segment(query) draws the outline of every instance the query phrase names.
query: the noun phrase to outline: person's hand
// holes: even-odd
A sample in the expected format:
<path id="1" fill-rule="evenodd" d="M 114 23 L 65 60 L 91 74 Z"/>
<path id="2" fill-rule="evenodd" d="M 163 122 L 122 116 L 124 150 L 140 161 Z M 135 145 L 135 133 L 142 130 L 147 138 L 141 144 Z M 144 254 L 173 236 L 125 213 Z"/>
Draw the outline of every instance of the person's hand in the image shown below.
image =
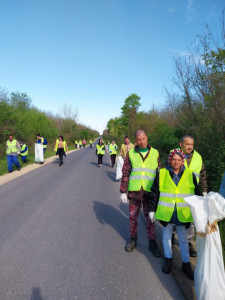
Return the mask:
<path id="1" fill-rule="evenodd" d="M 18 151 L 17 153 L 19 156 L 20 152 L 20 151 Z"/>
<path id="2" fill-rule="evenodd" d="M 207 192 L 203 192 L 203 196 L 206 197 L 207 196 Z"/>
<path id="3" fill-rule="evenodd" d="M 127 194 L 125 193 L 121 193 L 120 198 L 121 199 L 123 203 L 128 203 L 128 201 Z"/>
<path id="4" fill-rule="evenodd" d="M 155 221 L 155 212 L 149 212 L 149 217 L 152 223 L 156 222 Z"/>

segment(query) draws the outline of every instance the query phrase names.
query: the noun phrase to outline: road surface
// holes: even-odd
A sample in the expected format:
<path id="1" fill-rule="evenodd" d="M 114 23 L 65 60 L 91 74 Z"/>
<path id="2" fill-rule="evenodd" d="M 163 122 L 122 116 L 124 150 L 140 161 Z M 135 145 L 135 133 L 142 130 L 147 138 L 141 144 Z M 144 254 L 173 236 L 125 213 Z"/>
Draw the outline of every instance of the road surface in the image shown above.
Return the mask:
<path id="1" fill-rule="evenodd" d="M 161 272 L 162 258 L 156 258 L 149 252 L 144 220 L 140 217 L 138 231 L 138 247 L 132 254 L 124 251 L 125 244 L 129 238 L 128 223 L 128 205 L 120 202 L 119 183 L 115 181 L 115 170 L 110 167 L 108 154 L 104 156 L 102 168 L 97 168 L 97 157 L 94 149 L 87 148 L 68 154 L 63 166 L 59 168 L 57 159 L 43 166 L 0 186 L 0 300 L 71 300 L 75 299 L 84 300 L 123 300 L 149 299 L 168 300 L 172 299 L 183 300 L 183 296 L 172 275 L 166 275 Z"/>

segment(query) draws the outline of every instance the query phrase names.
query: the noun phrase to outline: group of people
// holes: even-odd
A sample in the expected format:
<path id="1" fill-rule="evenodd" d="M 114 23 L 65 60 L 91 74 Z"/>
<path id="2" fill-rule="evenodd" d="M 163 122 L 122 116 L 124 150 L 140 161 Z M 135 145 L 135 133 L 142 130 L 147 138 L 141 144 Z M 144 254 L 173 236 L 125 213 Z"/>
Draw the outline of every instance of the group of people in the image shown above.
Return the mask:
<path id="1" fill-rule="evenodd" d="M 124 203 L 129 203 L 129 223 L 130 239 L 125 248 L 126 252 L 132 252 L 137 246 L 137 222 L 141 206 L 142 206 L 147 225 L 147 236 L 149 240 L 149 249 L 155 257 L 160 257 L 161 253 L 158 245 L 156 241 L 156 236 L 155 219 L 158 219 L 162 225 L 163 230 L 162 234 L 163 238 L 164 259 L 162 271 L 167 274 L 171 272 L 173 258 L 172 251 L 172 237 L 175 229 L 177 232 L 182 262 L 182 269 L 188 278 L 194 280 L 194 274 L 190 264 L 189 257 L 197 255 L 193 242 L 194 234 L 194 229 L 193 220 L 190 209 L 183 198 L 193 195 L 207 195 L 207 187 L 206 174 L 201 155 L 194 148 L 194 137 L 186 135 L 180 140 L 179 147 L 171 150 L 168 156 L 165 168 L 161 168 L 161 163 L 158 150 L 154 149 L 148 142 L 147 136 L 143 130 L 137 130 L 135 136 L 135 145 L 127 150 L 129 144 L 125 143 L 123 148 L 125 156 L 120 187 L 121 199 Z"/>
<path id="2" fill-rule="evenodd" d="M 8 169 L 8 173 L 14 172 L 13 171 L 13 166 L 14 164 L 19 171 L 20 171 L 21 168 L 20 163 L 18 159 L 19 154 L 20 155 L 22 164 L 23 163 L 27 163 L 28 150 L 28 146 L 23 142 L 25 141 L 18 141 L 14 138 L 13 134 L 9 134 L 8 139 L 6 142 L 6 152 Z"/>
<path id="3" fill-rule="evenodd" d="M 83 139 L 75 139 L 75 148 L 80 149 L 83 147 L 84 148 L 85 148 L 87 143 L 85 139 L 81 140 Z M 94 147 L 93 146 L 93 142 L 92 139 L 89 139 L 90 148 Z"/>
<path id="4" fill-rule="evenodd" d="M 110 157 L 111 162 L 111 166 L 112 168 L 115 166 L 117 153 L 118 147 L 116 144 L 114 140 L 112 140 L 112 143 L 108 142 L 107 146 Z M 100 138 L 96 146 L 96 154 L 98 157 L 98 167 L 102 166 L 102 163 L 103 157 L 105 154 L 106 147 L 102 139 Z M 120 154 L 125 160 L 126 155 L 129 151 L 130 149 L 134 148 L 134 146 L 130 141 L 128 136 L 125 136 L 124 141 L 125 142 L 121 145 L 121 149 Z"/>

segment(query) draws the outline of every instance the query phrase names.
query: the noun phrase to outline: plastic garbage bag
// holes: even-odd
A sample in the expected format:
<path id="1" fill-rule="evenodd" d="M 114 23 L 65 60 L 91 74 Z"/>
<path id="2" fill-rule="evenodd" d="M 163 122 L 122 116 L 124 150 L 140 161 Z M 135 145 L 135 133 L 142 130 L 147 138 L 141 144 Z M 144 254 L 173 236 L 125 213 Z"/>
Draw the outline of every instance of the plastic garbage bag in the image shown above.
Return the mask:
<path id="1" fill-rule="evenodd" d="M 116 180 L 118 180 L 122 178 L 122 170 L 124 162 L 123 158 L 122 158 L 120 154 L 118 157 L 117 163 L 116 174 Z"/>
<path id="2" fill-rule="evenodd" d="M 41 163 L 39 162 L 44 162 L 44 161 L 43 145 L 42 144 L 35 143 L 35 162 Z"/>
<path id="3" fill-rule="evenodd" d="M 217 221 L 225 218 L 225 200 L 219 193 L 210 192 L 206 197 L 196 196 L 188 197 L 184 199 L 190 206 L 191 211 L 196 227 L 196 240 L 198 256 L 194 277 L 196 297 L 199 300 L 213 300 L 211 299 L 221 300 L 225 300 L 225 279 L 224 264 L 222 252 L 222 248 L 220 234 Z"/>

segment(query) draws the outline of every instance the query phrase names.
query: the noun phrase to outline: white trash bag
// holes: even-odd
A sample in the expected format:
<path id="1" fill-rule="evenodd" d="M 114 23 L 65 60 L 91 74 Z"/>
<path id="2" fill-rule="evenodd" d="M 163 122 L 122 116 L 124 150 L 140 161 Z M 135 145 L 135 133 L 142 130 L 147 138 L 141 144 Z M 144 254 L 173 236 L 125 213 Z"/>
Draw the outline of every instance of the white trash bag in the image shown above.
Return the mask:
<path id="1" fill-rule="evenodd" d="M 35 143 L 35 162 L 40 163 L 40 162 L 44 162 L 44 156 L 43 149 L 43 145 L 38 143 Z"/>
<path id="2" fill-rule="evenodd" d="M 116 174 L 116 180 L 118 180 L 122 178 L 122 170 L 124 162 L 123 158 L 122 158 L 120 154 L 118 157 L 117 163 Z"/>
<path id="3" fill-rule="evenodd" d="M 210 192 L 206 197 L 196 196 L 188 197 L 184 199 L 190 206 L 196 229 L 196 238 L 197 252 L 198 254 L 196 267 L 194 275 L 195 287 L 196 296 L 198 300 L 225 300 L 225 279 L 224 264 L 222 252 L 222 248 L 219 228 L 216 222 L 225 218 L 225 200 L 219 193 Z"/>

